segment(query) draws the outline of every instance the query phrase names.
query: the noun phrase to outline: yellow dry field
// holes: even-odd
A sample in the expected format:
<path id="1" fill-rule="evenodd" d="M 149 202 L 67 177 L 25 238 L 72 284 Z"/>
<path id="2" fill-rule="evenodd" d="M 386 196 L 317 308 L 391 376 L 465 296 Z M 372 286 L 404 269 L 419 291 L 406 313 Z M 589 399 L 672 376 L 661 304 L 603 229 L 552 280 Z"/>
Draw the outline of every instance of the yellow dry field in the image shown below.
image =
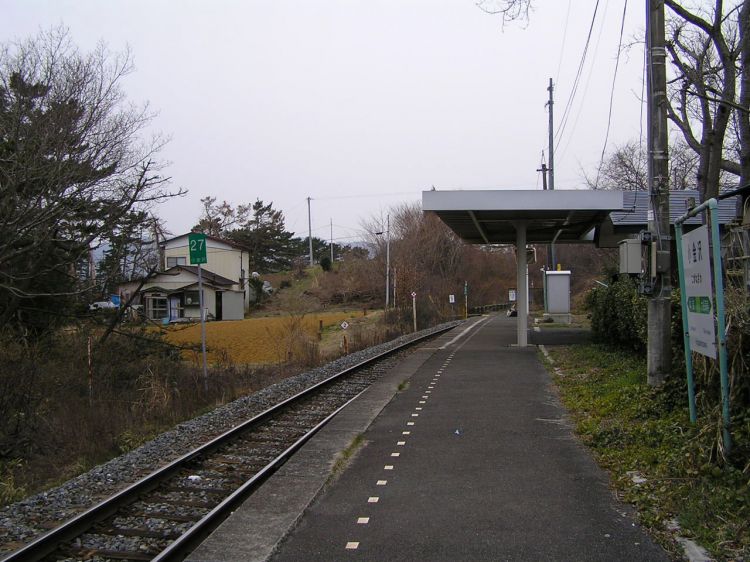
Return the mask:
<path id="1" fill-rule="evenodd" d="M 239 321 L 206 322 L 206 342 L 209 361 L 214 362 L 220 360 L 224 354 L 234 363 L 249 364 L 275 363 L 285 360 L 291 339 L 301 332 L 315 339 L 322 320 L 324 329 L 333 326 L 340 330 L 339 326 L 345 319 L 351 323 L 351 319 L 362 316 L 362 311 L 340 311 L 327 313 L 311 314 L 303 316 L 284 316 L 246 319 Z M 179 345 L 200 345 L 201 338 L 200 323 L 187 326 L 173 326 L 167 331 L 166 338 L 169 342 Z M 186 351 L 185 358 L 190 358 L 193 354 Z"/>

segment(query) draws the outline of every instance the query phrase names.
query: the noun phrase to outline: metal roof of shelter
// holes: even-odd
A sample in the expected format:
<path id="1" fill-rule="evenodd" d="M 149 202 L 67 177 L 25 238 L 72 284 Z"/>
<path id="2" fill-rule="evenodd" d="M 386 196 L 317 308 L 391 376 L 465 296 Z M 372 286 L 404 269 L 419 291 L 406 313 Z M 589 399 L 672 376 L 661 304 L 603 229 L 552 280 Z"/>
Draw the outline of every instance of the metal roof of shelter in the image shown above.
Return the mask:
<path id="1" fill-rule="evenodd" d="M 456 190 L 444 191 L 435 190 L 422 192 L 423 211 L 432 211 L 450 228 L 466 242 L 481 244 L 507 244 L 516 242 L 516 222 L 525 222 L 528 243 L 575 242 L 592 241 L 586 235 L 596 226 L 606 219 L 610 212 L 624 210 L 623 192 L 598 190 Z"/>
<path id="2" fill-rule="evenodd" d="M 619 241 L 648 228 L 649 193 L 644 191 L 629 191 L 623 193 L 623 208 L 610 213 L 609 217 L 598 226 L 595 239 L 598 246 L 603 247 L 616 247 Z M 669 192 L 670 225 L 674 225 L 676 219 L 688 212 L 690 199 L 694 199 L 696 206 L 702 202 L 697 190 L 681 190 Z M 719 225 L 723 226 L 731 222 L 738 216 L 741 203 L 741 197 L 734 197 L 718 201 L 718 213 Z M 687 231 L 704 223 L 700 215 L 687 219 L 683 224 Z"/>

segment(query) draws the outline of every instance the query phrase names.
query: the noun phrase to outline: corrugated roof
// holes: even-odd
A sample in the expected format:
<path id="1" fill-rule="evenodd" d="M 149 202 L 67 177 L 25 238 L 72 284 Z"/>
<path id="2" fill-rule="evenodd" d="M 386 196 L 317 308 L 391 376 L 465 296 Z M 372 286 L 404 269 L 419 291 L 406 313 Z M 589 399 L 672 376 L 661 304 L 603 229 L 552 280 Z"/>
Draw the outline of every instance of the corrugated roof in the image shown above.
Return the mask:
<path id="1" fill-rule="evenodd" d="M 649 193 L 645 191 L 628 191 L 623 193 L 623 211 L 616 210 L 611 212 L 609 217 L 615 227 L 620 226 L 646 226 L 649 206 Z M 670 191 L 669 203 L 670 217 L 670 224 L 674 224 L 675 220 L 688 211 L 688 199 L 693 198 L 697 204 L 701 203 L 698 191 L 693 190 Z M 718 201 L 718 212 L 720 224 L 726 224 L 732 221 L 738 215 L 739 196 Z M 702 225 L 702 218 L 698 215 L 687 220 L 684 224 L 689 225 Z"/>

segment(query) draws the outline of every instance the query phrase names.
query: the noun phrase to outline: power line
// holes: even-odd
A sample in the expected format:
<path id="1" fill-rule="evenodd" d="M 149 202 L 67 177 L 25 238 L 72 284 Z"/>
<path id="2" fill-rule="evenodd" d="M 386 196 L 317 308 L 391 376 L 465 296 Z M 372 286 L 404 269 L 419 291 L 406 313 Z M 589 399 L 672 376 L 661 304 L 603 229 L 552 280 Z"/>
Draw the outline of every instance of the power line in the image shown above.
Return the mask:
<path id="1" fill-rule="evenodd" d="M 320 201 L 321 200 L 351 199 L 356 199 L 374 197 L 393 196 L 402 195 L 419 195 L 421 192 L 410 191 L 406 192 L 399 192 L 381 193 L 383 192 L 361 194 L 349 195 L 336 196 L 318 197 L 313 199 Z"/>
<path id="2" fill-rule="evenodd" d="M 568 4 L 566 14 L 564 28 L 562 44 L 560 50 L 560 55 L 555 80 L 555 84 L 559 84 L 559 78 L 563 57 L 566 43 L 570 11 L 572 0 L 568 0 Z"/>
<path id="3" fill-rule="evenodd" d="M 561 152 L 561 156 L 564 155 L 574 136 L 575 131 L 585 105 L 585 101 L 589 88 L 596 64 L 602 34 L 604 30 L 608 8 L 609 0 L 605 3 L 598 35 L 586 80 L 582 95 L 579 99 L 578 108 L 565 144 Z M 561 138 L 559 142 L 563 142 Z"/>
<path id="4" fill-rule="evenodd" d="M 557 137 L 557 143 L 555 147 L 557 153 L 560 141 L 563 137 L 574 99 L 577 92 L 585 63 L 596 18 L 598 11 L 600 0 L 597 0 L 595 6 L 585 44 L 576 74 L 571 92 L 567 101 L 565 107 L 561 121 L 561 125 L 554 136 Z"/>
<path id="5" fill-rule="evenodd" d="M 611 124 L 616 79 L 617 77 L 622 49 L 622 43 L 625 21 L 627 10 L 628 0 L 624 0 L 620 31 L 618 47 L 610 97 L 607 126 L 604 143 L 602 149 L 600 163 L 597 169 L 597 174 L 595 184 L 597 189 L 601 170 L 605 156 Z"/>

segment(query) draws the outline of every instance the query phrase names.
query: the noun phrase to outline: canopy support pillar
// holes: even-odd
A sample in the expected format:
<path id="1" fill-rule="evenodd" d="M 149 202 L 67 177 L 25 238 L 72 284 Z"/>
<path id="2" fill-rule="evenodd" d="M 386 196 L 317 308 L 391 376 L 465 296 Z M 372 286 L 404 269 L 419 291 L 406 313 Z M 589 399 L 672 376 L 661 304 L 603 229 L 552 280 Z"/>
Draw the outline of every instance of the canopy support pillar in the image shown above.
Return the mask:
<path id="1" fill-rule="evenodd" d="M 527 347 L 528 299 L 528 269 L 526 252 L 527 238 L 527 225 L 525 221 L 517 221 L 513 223 L 516 231 L 517 285 L 517 299 L 516 303 L 517 319 L 517 343 L 518 347 Z"/>

